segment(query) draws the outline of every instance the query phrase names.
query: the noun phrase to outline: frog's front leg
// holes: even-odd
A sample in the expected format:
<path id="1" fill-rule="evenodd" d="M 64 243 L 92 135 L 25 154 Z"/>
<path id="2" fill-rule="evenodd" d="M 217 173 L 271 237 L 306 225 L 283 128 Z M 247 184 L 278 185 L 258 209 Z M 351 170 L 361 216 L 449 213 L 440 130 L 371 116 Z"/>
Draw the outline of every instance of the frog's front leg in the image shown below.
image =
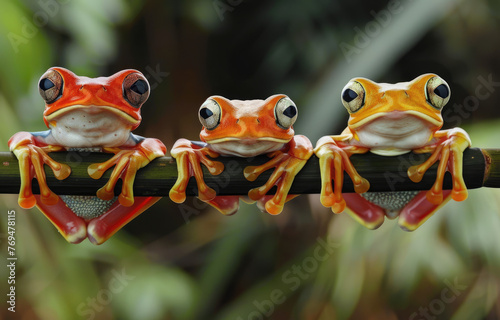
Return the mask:
<path id="1" fill-rule="evenodd" d="M 301 170 L 313 153 L 313 148 L 311 143 L 308 138 L 302 135 L 295 135 L 284 150 L 276 151 L 267 155 L 273 159 L 260 166 L 250 166 L 245 168 L 244 173 L 246 180 L 253 181 L 263 172 L 274 167 L 274 171 L 266 183 L 262 186 L 249 191 L 249 198 L 256 201 L 265 197 L 266 193 L 276 184 L 278 188 L 275 195 L 265 203 L 265 210 L 271 214 L 279 214 L 283 209 L 284 203 L 294 196 L 288 196 L 288 193 L 295 177 Z"/>
<path id="2" fill-rule="evenodd" d="M 19 163 L 21 186 L 18 201 L 20 206 L 27 209 L 33 207 L 36 203 L 36 199 L 32 191 L 32 179 L 36 178 L 40 188 L 40 201 L 47 205 L 52 205 L 58 203 L 59 197 L 51 191 L 47 184 L 45 172 L 43 167 L 45 163 L 51 168 L 55 176 L 58 180 L 62 180 L 66 178 L 70 175 L 71 171 L 70 167 L 65 164 L 58 163 L 48 156 L 48 153 L 65 150 L 62 146 L 49 145 L 44 142 L 44 138 L 50 133 L 48 132 L 34 134 L 27 132 L 19 132 L 12 136 L 8 143 L 10 150 L 17 156 Z"/>
<path id="3" fill-rule="evenodd" d="M 363 193 L 369 190 L 370 185 L 368 181 L 359 175 L 350 160 L 350 156 L 354 154 L 360 154 L 368 152 L 368 148 L 352 145 L 348 143 L 353 137 L 349 134 L 337 136 L 327 136 L 323 137 L 318 141 L 314 152 L 319 159 L 321 179 L 322 184 L 320 201 L 326 207 L 330 207 L 334 213 L 340 213 L 346 208 L 346 203 L 342 195 L 343 180 L 344 176 L 344 171 L 348 173 L 353 182 L 356 193 Z M 332 179 L 335 181 L 332 187 Z"/>
<path id="4" fill-rule="evenodd" d="M 220 162 L 211 160 L 207 157 L 216 158 L 219 154 L 208 148 L 205 143 L 192 142 L 186 139 L 178 139 L 171 150 L 172 157 L 176 159 L 178 170 L 178 177 L 176 182 L 169 192 L 169 196 L 171 200 L 177 203 L 181 203 L 185 201 L 186 197 L 186 190 L 190 177 L 194 176 L 196 180 L 198 189 L 198 198 L 203 201 L 212 201 L 216 196 L 216 192 L 205 183 L 201 166 L 201 163 L 204 164 L 212 175 L 219 175 L 224 169 L 224 165 Z"/>
<path id="5" fill-rule="evenodd" d="M 463 159 L 463 153 L 465 149 L 471 146 L 471 142 L 467 133 L 462 128 L 455 128 L 449 130 L 437 131 L 434 136 L 437 142 L 413 151 L 417 153 L 427 153 L 432 152 L 431 156 L 423 163 L 419 165 L 413 166 L 408 169 L 408 175 L 411 180 L 415 182 L 420 182 L 426 172 L 435 162 L 439 160 L 439 165 L 437 171 L 437 176 L 434 184 L 431 189 L 427 192 L 427 198 L 429 202 L 437 205 L 443 203 L 443 193 L 442 186 L 445 172 L 448 170 L 452 173 L 453 186 L 451 196 L 455 201 L 462 201 L 466 199 L 468 195 L 467 188 L 464 181 L 462 173 Z"/>
<path id="6" fill-rule="evenodd" d="M 107 161 L 102 163 L 92 164 L 88 167 L 88 173 L 92 178 L 97 179 L 101 178 L 105 171 L 114 166 L 115 166 L 107 183 L 97 191 L 97 196 L 103 200 L 111 200 L 114 196 L 114 189 L 117 181 L 121 177 L 123 182 L 122 187 L 122 191 L 118 198 L 120 204 L 124 206 L 129 207 L 134 204 L 133 185 L 137 171 L 141 168 L 145 166 L 153 160 L 166 154 L 166 148 L 161 141 L 157 139 L 134 136 L 134 139 L 138 140 L 137 146 L 129 147 L 102 148 L 104 152 L 114 153 L 115 155 Z"/>

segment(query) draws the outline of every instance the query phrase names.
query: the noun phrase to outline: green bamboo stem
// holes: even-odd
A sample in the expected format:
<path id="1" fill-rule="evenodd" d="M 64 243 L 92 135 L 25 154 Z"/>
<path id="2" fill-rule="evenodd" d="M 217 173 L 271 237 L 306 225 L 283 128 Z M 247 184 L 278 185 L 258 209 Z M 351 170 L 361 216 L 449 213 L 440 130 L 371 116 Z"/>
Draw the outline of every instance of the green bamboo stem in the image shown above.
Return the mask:
<path id="1" fill-rule="evenodd" d="M 358 172 L 371 183 L 370 191 L 428 190 L 435 181 L 437 163 L 430 168 L 420 183 L 413 183 L 407 176 L 406 172 L 409 166 L 422 163 L 429 155 L 411 153 L 394 157 L 385 157 L 369 153 L 361 155 L 353 155 L 351 159 Z M 100 180 L 95 180 L 88 176 L 87 168 L 90 164 L 107 161 L 112 155 L 101 153 L 55 152 L 50 154 L 54 160 L 68 164 L 72 169 L 71 175 L 63 181 L 57 180 L 49 168 L 45 166 L 48 186 L 57 194 L 78 195 L 94 195 L 97 190 L 104 185 L 111 172 L 111 168 Z M 269 159 L 263 155 L 252 159 L 229 157 L 220 157 L 216 159 L 226 164 L 224 172 L 218 176 L 212 176 L 204 167 L 205 181 L 221 195 L 244 195 L 252 188 L 260 186 L 265 183 L 273 170 L 269 170 L 252 182 L 246 180 L 243 175 L 243 170 L 246 166 L 263 164 Z M 489 149 L 469 148 L 464 153 L 463 173 L 466 184 L 469 189 L 484 187 L 500 188 L 500 149 Z M 155 160 L 138 172 L 134 186 L 134 195 L 139 196 L 166 196 L 177 179 L 177 167 L 174 159 L 166 156 Z M 318 159 L 314 155 L 295 178 L 290 194 L 304 194 L 319 193 L 321 186 Z M 14 155 L 9 152 L 0 152 L 0 193 L 18 194 L 20 186 L 18 163 Z M 353 192 L 352 180 L 345 174 L 343 192 Z M 196 184 L 193 177 L 188 186 L 187 195 L 197 195 Z M 451 189 L 451 176 L 447 172 L 444 183 L 444 189 Z M 38 185 L 35 180 L 33 184 L 34 193 L 39 193 Z M 120 193 L 121 183 L 119 182 L 115 190 L 116 195 Z"/>

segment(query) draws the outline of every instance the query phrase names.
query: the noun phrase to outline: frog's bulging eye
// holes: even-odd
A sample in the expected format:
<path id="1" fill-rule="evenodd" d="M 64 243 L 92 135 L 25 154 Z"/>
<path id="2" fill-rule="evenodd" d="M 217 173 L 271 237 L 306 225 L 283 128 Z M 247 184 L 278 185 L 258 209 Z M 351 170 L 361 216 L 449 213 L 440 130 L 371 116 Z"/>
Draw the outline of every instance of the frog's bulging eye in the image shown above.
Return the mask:
<path id="1" fill-rule="evenodd" d="M 449 90 L 447 86 L 443 84 L 440 84 L 435 90 L 434 88 L 434 93 L 435 93 L 440 97 L 444 99 L 446 99 L 449 95 Z"/>
<path id="2" fill-rule="evenodd" d="M 360 108 L 364 106 L 365 102 L 365 91 L 363 87 L 359 82 L 355 81 L 350 81 L 344 88 L 342 92 L 342 102 L 344 106 L 350 114 L 355 112 L 359 110 Z"/>
<path id="3" fill-rule="evenodd" d="M 132 73 L 127 75 L 123 81 L 123 95 L 125 99 L 132 107 L 136 108 L 140 108 L 144 102 L 148 99 L 149 95 L 150 88 L 147 79 L 140 73 Z"/>
<path id="4" fill-rule="evenodd" d="M 215 129 L 219 125 L 221 116 L 221 108 L 216 101 L 212 99 L 209 99 L 203 103 L 199 110 L 199 119 L 201 123 L 206 129 L 211 130 Z"/>
<path id="5" fill-rule="evenodd" d="M 356 93 L 351 89 L 347 89 L 343 92 L 342 99 L 348 103 L 352 101 L 353 100 L 358 97 L 358 94 Z"/>
<path id="6" fill-rule="evenodd" d="M 442 78 L 436 76 L 429 79 L 426 84 L 426 98 L 429 104 L 438 109 L 442 109 L 446 104 L 449 100 L 451 95 L 451 91 L 448 85 Z"/>
<path id="7" fill-rule="evenodd" d="M 130 88 L 130 89 L 138 94 L 145 94 L 149 89 L 147 82 L 141 79 L 138 79 Z"/>
<path id="8" fill-rule="evenodd" d="M 60 73 L 50 68 L 39 80 L 39 92 L 40 94 L 47 104 L 51 104 L 57 100 L 62 96 L 63 88 L 63 79 Z"/>
<path id="9" fill-rule="evenodd" d="M 50 80 L 46 78 L 45 79 L 41 79 L 39 83 L 39 88 L 44 91 L 46 91 L 55 86 L 55 84 Z"/>
<path id="10" fill-rule="evenodd" d="M 276 122 L 278 126 L 284 129 L 289 129 L 295 122 L 297 118 L 298 112 L 297 108 L 293 101 L 289 97 L 284 97 L 277 102 L 275 106 L 275 114 Z"/>

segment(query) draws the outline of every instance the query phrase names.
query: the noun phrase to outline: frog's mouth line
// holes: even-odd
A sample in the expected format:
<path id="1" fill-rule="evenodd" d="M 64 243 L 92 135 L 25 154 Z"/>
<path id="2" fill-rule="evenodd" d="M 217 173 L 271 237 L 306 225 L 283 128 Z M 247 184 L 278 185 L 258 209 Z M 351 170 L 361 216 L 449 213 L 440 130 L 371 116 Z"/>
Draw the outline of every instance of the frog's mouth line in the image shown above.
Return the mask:
<path id="1" fill-rule="evenodd" d="M 237 141 L 243 144 L 250 144 L 261 141 L 267 141 L 279 143 L 285 143 L 289 142 L 289 140 L 270 137 L 266 137 L 252 138 L 251 139 L 245 138 L 229 137 L 226 137 L 217 139 L 209 140 L 205 141 L 210 144 L 214 144 L 232 141 Z"/>
<path id="2" fill-rule="evenodd" d="M 440 121 L 425 114 L 417 111 L 402 111 L 401 114 L 403 116 L 413 116 L 419 119 L 421 119 L 433 125 L 433 126 L 440 127 L 442 126 L 442 121 Z M 358 128 L 377 119 L 378 118 L 390 115 L 392 113 L 390 112 L 379 112 L 381 113 L 376 113 L 349 125 L 349 127 L 354 128 L 352 129 Z M 397 120 L 396 117 L 395 120 Z"/>
<path id="3" fill-rule="evenodd" d="M 114 113 L 127 122 L 133 125 L 139 124 L 140 120 L 134 118 L 125 112 L 118 109 L 114 107 L 102 105 L 103 106 L 93 105 L 74 105 L 72 106 L 65 107 L 45 116 L 45 119 L 49 122 L 58 117 L 64 114 L 73 110 L 80 109 L 87 111 L 90 113 L 96 113 L 104 111 Z"/>

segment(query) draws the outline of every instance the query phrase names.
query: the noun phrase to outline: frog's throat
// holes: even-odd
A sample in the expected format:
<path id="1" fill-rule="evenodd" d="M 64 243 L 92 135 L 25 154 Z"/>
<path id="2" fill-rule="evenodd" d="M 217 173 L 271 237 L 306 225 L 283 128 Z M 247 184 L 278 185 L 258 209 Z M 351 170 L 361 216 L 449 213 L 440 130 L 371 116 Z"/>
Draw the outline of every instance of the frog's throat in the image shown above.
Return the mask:
<path id="1" fill-rule="evenodd" d="M 121 118 L 127 122 L 133 125 L 137 125 L 140 121 L 140 120 L 134 118 L 125 112 L 118 109 L 114 107 L 102 105 L 103 106 L 93 105 L 71 105 L 73 106 L 68 106 L 61 109 L 55 111 L 47 115 L 45 115 L 45 119 L 49 122 L 54 119 L 64 114 L 73 110 L 80 109 L 84 109 L 95 108 L 101 111 L 105 111 L 113 113 L 117 115 Z"/>
<path id="2" fill-rule="evenodd" d="M 232 137 L 226 137 L 222 138 L 209 140 L 205 141 L 210 144 L 214 144 L 226 142 L 231 141 L 237 141 L 242 142 L 246 141 L 250 142 L 261 141 L 269 141 L 279 143 L 287 143 L 291 140 L 287 139 L 280 139 L 272 137 L 263 137 L 248 139 L 244 138 Z"/>
<path id="3" fill-rule="evenodd" d="M 423 120 L 427 122 L 432 124 L 433 126 L 440 127 L 443 125 L 442 121 L 427 115 L 421 112 L 411 110 L 409 111 L 404 111 L 405 116 L 406 115 L 411 115 Z M 349 127 L 352 129 L 355 129 L 360 127 L 376 119 L 384 116 L 390 114 L 390 112 L 379 112 L 364 118 L 352 123 L 349 123 Z"/>

